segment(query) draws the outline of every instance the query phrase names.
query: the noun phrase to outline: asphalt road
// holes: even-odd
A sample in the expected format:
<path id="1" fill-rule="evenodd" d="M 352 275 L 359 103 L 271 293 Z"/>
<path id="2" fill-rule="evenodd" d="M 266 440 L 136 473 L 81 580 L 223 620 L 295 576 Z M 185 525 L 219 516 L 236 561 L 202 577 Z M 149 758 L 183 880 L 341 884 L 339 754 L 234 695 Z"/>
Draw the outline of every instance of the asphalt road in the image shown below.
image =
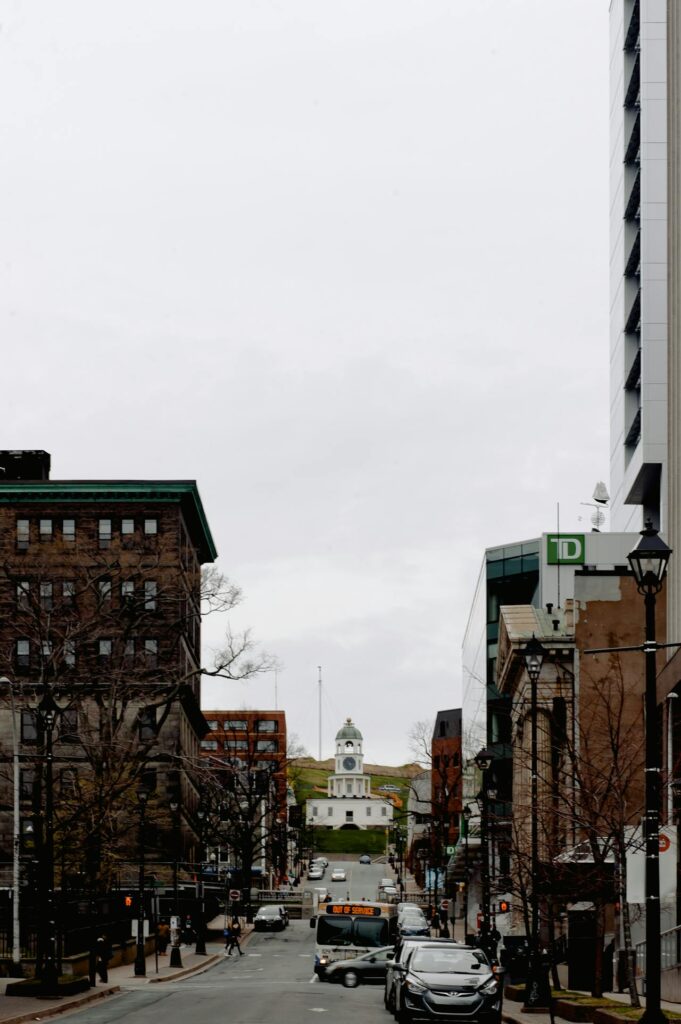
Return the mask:
<path id="1" fill-rule="evenodd" d="M 303 1024 L 328 1014 L 329 1024 L 387 1024 L 390 1019 L 383 1008 L 383 985 L 360 986 L 356 989 L 320 983 L 313 973 L 314 933 L 307 921 L 293 921 L 283 933 L 254 933 L 244 947 L 244 957 L 226 958 L 206 973 L 181 981 L 133 989 L 82 1009 L 68 1016 L 77 1018 L 80 1024 L 205 1024 L 227 1021 L 231 1024 Z M 349 889 L 352 899 L 373 898 L 380 878 L 391 873 L 384 865 L 361 866 L 357 863 L 345 862 L 349 877 L 342 892 L 336 883 L 334 895 L 345 896 Z M 333 869 L 330 863 L 322 885 Z"/>
<path id="2" fill-rule="evenodd" d="M 330 861 L 323 880 L 315 881 L 304 880 L 303 885 L 305 889 L 317 886 L 325 886 L 334 897 L 341 899 L 349 898 L 353 900 L 359 900 L 363 898 L 370 900 L 376 900 L 378 885 L 382 877 L 395 878 L 395 874 L 386 863 L 379 864 L 361 865 L 357 859 L 353 861 Z M 331 875 L 334 868 L 341 868 L 347 872 L 347 882 L 331 882 Z"/>

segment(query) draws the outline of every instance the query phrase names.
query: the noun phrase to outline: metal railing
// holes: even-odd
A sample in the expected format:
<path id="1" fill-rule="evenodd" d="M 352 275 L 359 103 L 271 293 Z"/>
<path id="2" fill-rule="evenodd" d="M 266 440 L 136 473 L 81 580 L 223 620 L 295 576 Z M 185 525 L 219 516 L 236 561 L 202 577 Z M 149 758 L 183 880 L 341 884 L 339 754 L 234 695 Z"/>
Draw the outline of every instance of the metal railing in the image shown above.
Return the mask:
<path id="1" fill-rule="evenodd" d="M 662 971 L 681 966 L 681 925 L 661 933 L 661 967 Z M 636 978 L 644 978 L 646 974 L 646 941 L 636 943 Z"/>

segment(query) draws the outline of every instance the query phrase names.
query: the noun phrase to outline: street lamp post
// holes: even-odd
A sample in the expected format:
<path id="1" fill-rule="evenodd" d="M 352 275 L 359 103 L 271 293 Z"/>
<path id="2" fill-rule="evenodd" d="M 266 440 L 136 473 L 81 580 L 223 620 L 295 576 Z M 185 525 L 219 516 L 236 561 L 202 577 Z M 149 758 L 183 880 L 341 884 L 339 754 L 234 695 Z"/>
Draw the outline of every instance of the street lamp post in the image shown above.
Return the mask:
<path id="1" fill-rule="evenodd" d="M 205 919 L 203 864 L 203 858 L 205 851 L 205 832 L 206 810 L 200 806 L 196 812 L 199 823 L 199 858 L 196 893 L 198 905 L 198 918 L 196 930 L 195 953 L 201 955 L 206 955 L 205 932 Z"/>
<path id="2" fill-rule="evenodd" d="M 481 824 L 480 832 L 481 860 L 481 888 L 482 908 L 481 947 L 486 953 L 491 954 L 490 893 L 490 873 L 488 831 L 487 825 L 488 811 L 488 790 L 489 786 L 488 773 L 493 761 L 493 755 L 484 748 L 476 756 L 474 760 L 482 775 Z"/>
<path id="3" fill-rule="evenodd" d="M 645 656 L 645 806 L 644 829 L 646 856 L 645 884 L 646 912 L 645 932 L 646 938 L 646 1007 L 641 1020 L 644 1024 L 659 1024 L 667 1019 L 661 1009 L 661 947 L 660 922 L 659 835 L 661 758 L 658 731 L 658 716 L 656 686 L 656 596 L 661 590 L 672 550 L 666 545 L 648 519 L 636 548 L 627 556 L 640 593 L 645 599 L 645 640 L 643 649 Z"/>
<path id="4" fill-rule="evenodd" d="M 548 987 L 548 978 L 543 971 L 540 959 L 539 936 L 539 893 L 538 880 L 539 866 L 538 843 L 538 743 L 537 720 L 538 705 L 537 688 L 543 662 L 546 651 L 534 635 L 524 648 L 523 655 L 531 686 L 531 889 L 531 928 L 529 965 L 524 1004 L 526 1008 L 534 1010 L 550 1004 L 550 991 Z"/>
<path id="5" fill-rule="evenodd" d="M 468 929 L 469 889 L 468 845 L 469 824 L 472 814 L 472 810 L 469 805 L 465 805 L 462 812 L 462 816 L 464 820 L 464 892 L 463 909 L 464 933 L 463 942 L 467 943 Z"/>
<path id="6" fill-rule="evenodd" d="M 134 975 L 140 977 L 146 977 L 145 937 L 144 932 L 145 914 L 145 822 L 146 808 L 149 792 L 145 786 L 138 786 L 137 795 L 139 811 L 139 853 L 138 876 L 137 921 L 136 952 L 134 967 Z"/>
<path id="7" fill-rule="evenodd" d="M 45 687 L 40 701 L 36 709 L 44 753 L 45 777 L 45 793 L 44 822 L 41 839 L 40 854 L 40 865 L 42 908 L 44 916 L 44 926 L 41 956 L 40 998 L 54 998 L 58 993 L 57 936 L 56 904 L 54 878 L 54 811 L 53 788 L 53 733 L 57 715 L 61 710 L 57 704 L 50 688 Z"/>
<path id="8" fill-rule="evenodd" d="M 180 907 L 178 893 L 178 863 L 180 848 L 180 835 L 179 800 L 174 796 L 169 803 L 172 816 L 173 831 L 173 915 L 176 922 L 176 926 L 171 935 L 171 953 L 169 963 L 170 967 L 182 968 L 182 963 L 180 947 L 181 935 Z"/>

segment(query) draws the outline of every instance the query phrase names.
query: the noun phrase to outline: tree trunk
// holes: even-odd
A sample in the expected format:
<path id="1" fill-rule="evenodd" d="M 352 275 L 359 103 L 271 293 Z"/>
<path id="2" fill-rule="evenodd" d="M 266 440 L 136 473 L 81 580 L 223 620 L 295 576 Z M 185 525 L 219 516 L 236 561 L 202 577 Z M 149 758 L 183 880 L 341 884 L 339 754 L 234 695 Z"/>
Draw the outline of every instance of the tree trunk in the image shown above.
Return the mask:
<path id="1" fill-rule="evenodd" d="M 631 928 L 630 908 L 626 898 L 627 882 L 626 849 L 621 842 L 619 853 L 619 862 L 620 866 L 619 875 L 620 884 L 619 895 L 622 918 L 624 947 L 626 962 L 626 975 L 631 1007 L 640 1008 L 641 1004 L 636 984 Z"/>
<path id="2" fill-rule="evenodd" d="M 594 957 L 594 976 L 591 995 L 600 999 L 603 995 L 603 971 L 604 949 L 605 917 L 605 907 L 601 900 L 594 901 L 595 914 Z"/>

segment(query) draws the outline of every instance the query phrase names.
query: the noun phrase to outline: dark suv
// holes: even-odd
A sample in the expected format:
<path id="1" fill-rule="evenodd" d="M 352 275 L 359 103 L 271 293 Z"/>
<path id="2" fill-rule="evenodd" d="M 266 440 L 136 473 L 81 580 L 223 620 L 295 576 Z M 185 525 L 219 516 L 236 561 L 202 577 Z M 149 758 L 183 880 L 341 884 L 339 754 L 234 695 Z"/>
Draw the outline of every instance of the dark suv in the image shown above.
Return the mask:
<path id="1" fill-rule="evenodd" d="M 485 954 L 479 949 L 454 943 L 417 945 L 412 949 L 405 964 L 398 967 L 399 977 L 396 995 L 396 1017 L 400 1024 L 409 1024 L 417 1017 L 449 1023 L 474 1020 L 480 1024 L 500 1024 L 502 1000 L 501 982 L 497 979 Z"/>

